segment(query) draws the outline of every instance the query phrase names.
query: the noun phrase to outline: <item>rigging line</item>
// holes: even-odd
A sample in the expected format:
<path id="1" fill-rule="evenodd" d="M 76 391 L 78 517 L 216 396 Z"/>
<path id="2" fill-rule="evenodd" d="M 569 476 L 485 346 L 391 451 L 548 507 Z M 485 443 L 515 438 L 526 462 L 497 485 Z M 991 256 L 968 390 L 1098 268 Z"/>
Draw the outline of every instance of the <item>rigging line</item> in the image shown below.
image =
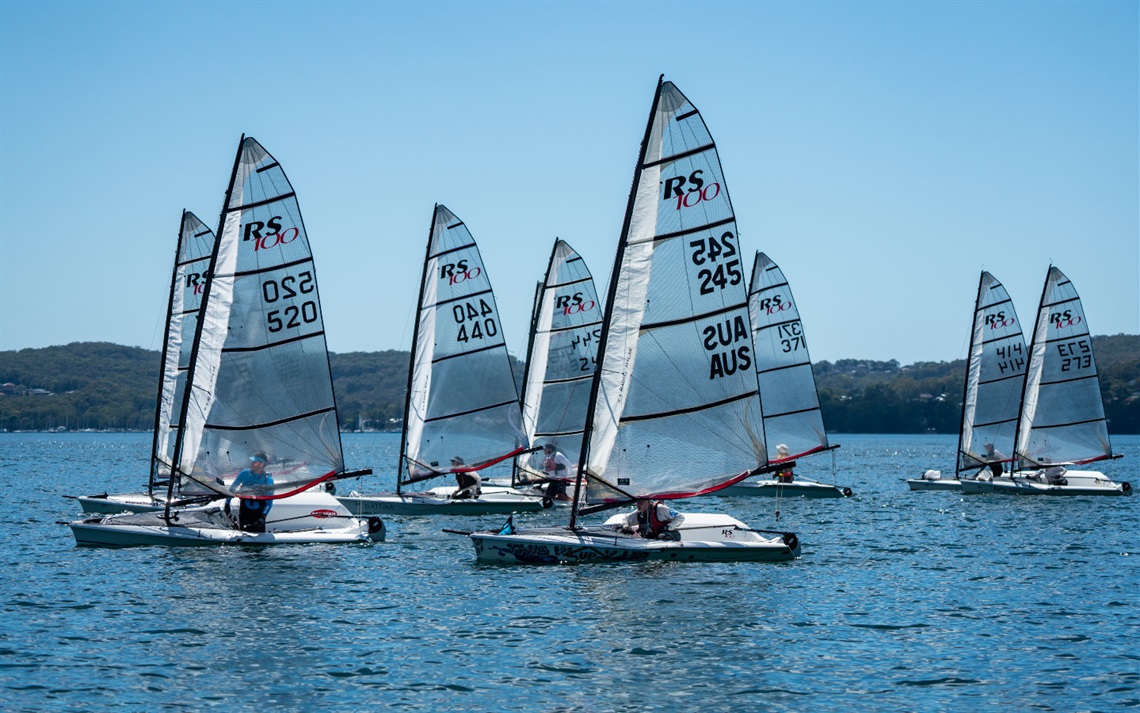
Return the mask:
<path id="1" fill-rule="evenodd" d="M 262 200 L 236 207 L 227 208 L 225 212 L 229 213 L 238 211 L 242 211 L 280 201 L 291 197 L 295 197 L 295 191 L 291 191 L 275 197 Z"/>

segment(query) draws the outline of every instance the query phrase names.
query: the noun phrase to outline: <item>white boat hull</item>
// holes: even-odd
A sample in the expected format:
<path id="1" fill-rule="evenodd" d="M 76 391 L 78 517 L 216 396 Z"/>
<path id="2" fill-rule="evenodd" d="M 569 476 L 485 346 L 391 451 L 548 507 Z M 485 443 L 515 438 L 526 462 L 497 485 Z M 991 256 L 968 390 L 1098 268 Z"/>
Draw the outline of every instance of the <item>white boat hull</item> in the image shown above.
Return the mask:
<path id="1" fill-rule="evenodd" d="M 127 512 L 139 513 L 159 511 L 165 509 L 166 499 L 165 495 L 158 497 L 152 496 L 144 492 L 138 493 L 127 493 L 80 496 L 75 498 L 81 506 L 83 512 L 97 514 L 113 514 Z M 191 496 L 186 496 L 177 499 L 184 507 L 190 504 Z M 204 494 L 202 499 L 210 499 Z"/>
<path id="2" fill-rule="evenodd" d="M 480 498 L 451 499 L 450 495 L 457 489 L 442 487 L 427 491 L 412 493 L 381 493 L 373 495 L 363 495 L 355 493 L 337 497 L 340 503 L 352 513 L 359 516 L 382 515 L 480 515 L 537 512 L 552 506 L 551 499 L 535 495 L 528 495 L 509 488 L 491 487 L 483 488 Z"/>
<path id="3" fill-rule="evenodd" d="M 1131 495 L 1131 484 L 1127 482 L 1116 483 L 1097 471 L 1066 471 L 1061 481 L 1051 481 L 1044 476 L 1042 471 L 1015 473 L 1012 477 L 1006 476 L 988 480 L 963 481 L 961 488 L 964 494 L 1048 495 L 1059 496 L 1122 496 Z"/>
<path id="4" fill-rule="evenodd" d="M 943 490 L 942 491 L 962 491 L 962 480 L 952 478 L 933 480 L 922 478 L 908 479 L 906 481 L 911 491 Z"/>
<path id="5" fill-rule="evenodd" d="M 184 546 L 340 543 L 383 541 L 386 535 L 384 523 L 378 518 L 361 519 L 354 517 L 329 494 L 307 492 L 275 502 L 263 533 L 243 532 L 237 528 L 234 518 L 224 512 L 224 500 L 219 500 L 204 506 L 172 510 L 171 520 L 165 523 L 161 513 L 129 513 L 84 519 L 69 523 L 78 546 L 122 547 L 152 545 Z"/>
<path id="6" fill-rule="evenodd" d="M 732 496 L 802 497 L 807 498 L 840 498 L 853 496 L 852 490 L 848 487 L 840 487 L 808 480 L 796 480 L 791 483 L 781 483 L 775 480 L 757 480 L 749 479 L 720 490 L 717 494 Z"/>
<path id="7" fill-rule="evenodd" d="M 547 528 L 518 530 L 511 534 L 492 532 L 469 533 L 479 562 L 505 564 L 538 564 L 618 562 L 657 560 L 718 562 L 753 561 L 788 561 L 800 556 L 800 544 L 793 533 L 761 533 L 728 516 L 715 514 L 686 513 L 683 525 L 675 534 L 680 536 L 679 540 L 655 540 L 622 533 L 615 523 L 624 516 L 616 516 L 602 526 L 583 528 L 572 531 L 567 528 Z"/>

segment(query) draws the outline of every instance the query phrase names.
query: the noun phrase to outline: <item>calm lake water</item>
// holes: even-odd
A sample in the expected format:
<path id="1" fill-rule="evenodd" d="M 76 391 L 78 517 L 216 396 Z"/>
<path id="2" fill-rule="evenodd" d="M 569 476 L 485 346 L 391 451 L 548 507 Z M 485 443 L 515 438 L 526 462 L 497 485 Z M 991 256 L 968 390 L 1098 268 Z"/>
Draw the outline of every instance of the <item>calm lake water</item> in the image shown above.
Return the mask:
<path id="1" fill-rule="evenodd" d="M 77 517 L 78 507 L 62 495 L 137 490 L 145 480 L 149 434 L 0 434 L 0 551 L 5 575 L 0 582 L 0 708 L 6 711 L 207 710 L 357 711 L 387 706 L 395 710 L 570 711 L 692 710 L 697 711 L 1109 711 L 1140 707 L 1140 517 L 1140 498 L 1020 498 L 909 491 L 901 480 L 931 467 L 951 471 L 955 436 L 835 436 L 841 450 L 802 462 L 798 472 L 855 489 L 851 500 L 782 500 L 778 527 L 799 533 L 803 558 L 784 564 L 650 563 L 540 567 L 476 565 L 471 543 L 442 529 L 498 526 L 503 518 L 388 518 L 388 542 L 369 546 L 291 546 L 258 550 L 150 548 L 120 550 L 78 549 L 62 520 Z M 345 434 L 346 464 L 378 471 L 363 483 L 369 491 L 392 488 L 398 435 Z M 774 500 L 711 497 L 682 504 L 679 509 L 728 512 L 756 527 L 774 527 Z M 1110 476 L 1140 486 L 1140 437 L 1115 437 L 1113 446 L 1127 457 L 1103 466 Z M 565 509 L 516 518 L 523 524 L 565 524 Z"/>

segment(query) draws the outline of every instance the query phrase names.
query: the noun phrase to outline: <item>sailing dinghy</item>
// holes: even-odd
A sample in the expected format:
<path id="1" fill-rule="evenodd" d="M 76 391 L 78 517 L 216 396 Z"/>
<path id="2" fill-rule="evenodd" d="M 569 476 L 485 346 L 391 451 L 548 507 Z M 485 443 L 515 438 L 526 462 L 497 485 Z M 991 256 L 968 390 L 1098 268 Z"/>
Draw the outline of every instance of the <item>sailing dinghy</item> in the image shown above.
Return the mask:
<path id="1" fill-rule="evenodd" d="M 1120 457 L 1112 452 L 1089 328 L 1080 298 L 1070 280 L 1056 267 L 1050 265 L 1037 313 L 1021 395 L 1014 450 L 1014 470 L 1009 474 L 987 480 L 961 481 L 963 493 L 997 493 L 1023 495 L 1130 495 L 1132 488 L 1129 482 L 1114 482 L 1099 471 L 1072 469 L 1077 466 Z"/>
<path id="2" fill-rule="evenodd" d="M 177 422 L 184 396 L 185 379 L 202 301 L 202 296 L 208 273 L 207 269 L 215 241 L 214 233 L 189 211 L 183 211 L 170 286 L 158 391 L 150 470 L 146 492 L 90 495 L 76 498 L 86 513 L 150 512 L 163 509 L 166 505 Z M 185 483 L 176 478 L 173 496 L 176 500 L 190 499 L 196 495 L 212 496 L 212 492 L 191 482 Z"/>
<path id="3" fill-rule="evenodd" d="M 989 273 L 983 270 L 979 280 L 966 367 L 956 468 L 954 478 L 942 478 L 940 470 L 927 470 L 922 477 L 905 480 L 911 490 L 963 490 L 963 482 L 981 478 L 983 482 L 992 477 L 992 472 L 1003 473 L 1011 462 L 1022 387 L 1027 363 L 1024 336 L 1012 302 L 1004 286 Z"/>
<path id="4" fill-rule="evenodd" d="M 668 500 L 712 493 L 741 480 L 767 464 L 744 279 L 735 222 L 715 145 L 698 111 L 672 83 L 659 81 L 642 146 L 609 288 L 578 471 L 568 528 L 516 529 L 512 519 L 501 530 L 468 533 L 480 562 L 539 563 L 651 560 L 740 561 L 791 560 L 801 551 L 794 533 L 759 531 L 725 514 L 685 513 L 683 525 L 654 540 L 623 533 L 620 514 L 599 526 L 578 525 L 578 517 L 641 500 Z"/>
<path id="5" fill-rule="evenodd" d="M 517 389 L 491 285 L 475 241 L 465 224 L 443 205 L 435 205 L 422 278 L 409 375 L 396 492 L 364 495 L 355 492 L 339 497 L 340 502 L 356 514 L 438 514 L 477 515 L 537 511 L 550 506 L 550 501 L 539 495 L 528 495 L 512 488 L 485 483 L 492 478 L 510 478 L 511 459 L 527 451 L 530 444 L 523 432 Z M 459 498 L 458 482 L 422 491 L 407 491 L 407 486 L 443 476 L 465 476 L 479 474 L 478 497 Z"/>
<path id="6" fill-rule="evenodd" d="M 365 542 L 384 539 L 384 525 L 378 518 L 358 519 L 329 494 L 312 488 L 321 483 L 366 472 L 345 473 L 337 414 L 312 254 L 295 194 L 279 164 L 254 138 L 241 139 L 209 268 L 180 411 L 174 424 L 173 470 L 163 511 L 94 517 L 69 523 L 78 545 L 262 545 L 288 543 Z M 222 498 L 201 506 L 178 509 L 171 500 L 178 482 L 192 483 Z M 267 509 L 263 532 L 241 530 L 236 516 L 243 500 Z M 255 458 L 264 462 L 271 479 L 249 486 L 234 483 Z"/>
<path id="7" fill-rule="evenodd" d="M 565 241 L 556 239 L 544 281 L 538 285 L 523 383 L 522 417 L 525 432 L 530 442 L 544 449 L 517 457 L 513 477 L 515 486 L 544 487 L 543 494 L 550 494 L 556 505 L 570 502 L 567 492 L 573 485 L 581 452 L 586 414 L 596 363 L 597 346 L 601 331 L 602 311 L 592 276 L 582 257 Z"/>
<path id="8" fill-rule="evenodd" d="M 822 417 L 813 370 L 799 313 L 787 281 L 779 267 L 762 252 L 756 252 L 749 291 L 749 310 L 755 348 L 755 356 L 769 463 L 775 472 L 762 478 L 750 478 L 720 491 L 725 495 L 783 496 L 813 498 L 839 498 L 852 496 L 852 489 L 805 479 L 792 473 L 797 459 L 837 448 L 839 445 L 829 445 Z"/>

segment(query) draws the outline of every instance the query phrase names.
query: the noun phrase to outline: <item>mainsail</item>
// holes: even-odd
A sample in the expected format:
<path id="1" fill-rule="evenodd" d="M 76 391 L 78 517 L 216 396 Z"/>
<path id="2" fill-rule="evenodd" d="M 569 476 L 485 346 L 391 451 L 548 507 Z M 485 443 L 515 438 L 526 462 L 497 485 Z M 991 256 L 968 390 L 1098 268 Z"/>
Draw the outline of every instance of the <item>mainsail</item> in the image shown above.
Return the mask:
<path id="1" fill-rule="evenodd" d="M 162 373 L 160 378 L 148 489 L 152 494 L 156 485 L 170 475 L 185 390 L 185 384 L 202 302 L 202 297 L 208 276 L 208 267 L 215 243 L 215 235 L 190 211 L 183 211 L 171 281 L 162 357 Z"/>
<path id="2" fill-rule="evenodd" d="M 523 386 L 522 414 L 525 432 L 531 443 L 542 444 L 551 443 L 573 463 L 577 463 L 580 456 L 589 397 L 596 365 L 596 353 L 601 331 L 602 314 L 593 279 L 583 259 L 564 240 L 556 240 L 545 278 L 538 288 Z M 522 480 L 544 479 L 542 452 L 518 458 L 518 474 Z"/>
<path id="3" fill-rule="evenodd" d="M 464 468 L 484 465 L 488 468 L 515 455 L 529 445 L 522 428 L 518 394 L 491 286 L 476 244 L 467 227 L 443 205 L 436 205 L 425 260 L 405 413 L 398 485 L 448 472 L 452 458 L 460 457 Z M 484 478 L 495 474 L 484 470 Z"/>
<path id="4" fill-rule="evenodd" d="M 983 271 L 980 278 L 973 321 L 964 392 L 957 470 L 962 471 L 977 469 L 992 460 L 1007 461 L 1011 459 L 1027 360 L 1023 333 L 1012 302 L 1005 288 L 990 273 Z M 993 448 L 993 455 L 987 455 L 987 444 Z"/>
<path id="5" fill-rule="evenodd" d="M 189 372 L 189 392 L 184 404 L 175 458 L 182 473 L 216 490 L 247 466 L 253 453 L 266 453 L 276 496 L 285 495 L 343 471 L 342 449 L 313 258 L 296 197 L 279 163 L 253 138 L 243 137 L 237 154 L 209 272 L 201 318 Z"/>
<path id="6" fill-rule="evenodd" d="M 769 462 L 786 461 L 829 448 L 818 397 L 813 370 L 799 313 L 787 281 L 780 268 L 763 253 L 758 251 L 755 258 L 749 292 L 749 308 L 756 352 L 756 366 L 760 390 Z M 776 453 L 777 445 L 787 445 L 788 453 Z"/>
<path id="7" fill-rule="evenodd" d="M 587 422 L 588 441 L 579 470 L 588 476 L 587 498 L 590 502 L 685 497 L 715 491 L 741 479 L 767 463 L 748 310 L 747 290 L 734 217 L 716 147 L 698 111 L 671 82 L 659 81 L 635 175 L 606 303 L 598 369 Z"/>
<path id="8" fill-rule="evenodd" d="M 1113 457 L 1089 329 L 1080 299 L 1072 284 L 1059 269 L 1051 266 L 1047 275 L 1033 333 L 1017 431 L 1016 454 L 1020 468 L 1038 467 L 1053 464 L 1081 464 Z"/>

